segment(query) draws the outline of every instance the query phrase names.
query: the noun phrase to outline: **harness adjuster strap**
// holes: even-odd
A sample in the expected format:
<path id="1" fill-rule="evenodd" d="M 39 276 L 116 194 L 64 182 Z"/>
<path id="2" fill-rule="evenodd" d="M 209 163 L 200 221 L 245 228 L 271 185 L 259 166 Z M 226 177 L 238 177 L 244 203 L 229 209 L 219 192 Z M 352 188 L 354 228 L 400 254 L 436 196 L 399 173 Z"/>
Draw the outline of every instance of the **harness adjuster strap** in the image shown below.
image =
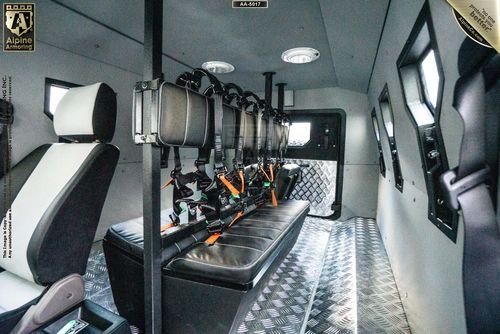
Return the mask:
<path id="1" fill-rule="evenodd" d="M 458 196 L 470 190 L 479 185 L 484 183 L 488 180 L 490 173 L 490 169 L 487 165 L 485 167 L 464 177 L 459 180 L 456 180 L 457 174 L 456 168 L 448 171 L 442 174 L 440 179 L 443 190 L 445 196 L 445 200 L 447 204 L 451 209 L 456 210 L 460 210 L 460 205 L 458 200 Z"/>

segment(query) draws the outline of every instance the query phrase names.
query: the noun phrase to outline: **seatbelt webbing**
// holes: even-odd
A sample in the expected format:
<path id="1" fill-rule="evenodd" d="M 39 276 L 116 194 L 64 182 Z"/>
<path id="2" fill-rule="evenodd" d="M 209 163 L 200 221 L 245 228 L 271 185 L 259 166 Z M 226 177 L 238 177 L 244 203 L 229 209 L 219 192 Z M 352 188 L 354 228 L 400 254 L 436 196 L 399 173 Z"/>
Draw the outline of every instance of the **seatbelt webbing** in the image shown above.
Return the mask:
<path id="1" fill-rule="evenodd" d="M 174 183 L 173 192 L 172 199 L 172 203 L 173 213 L 169 216 L 174 224 L 178 224 L 180 221 L 179 216 L 182 212 L 182 208 L 180 206 L 176 201 L 182 198 L 179 189 L 178 185 Z M 174 169 L 172 172 L 172 178 L 173 182 L 175 183 L 175 178 L 180 174 L 182 169 L 182 165 L 180 157 L 179 147 L 173 147 L 174 155 Z"/>
<path id="2" fill-rule="evenodd" d="M 256 147 L 255 156 L 257 157 L 257 161 L 260 162 L 261 147 L 262 133 L 262 111 L 260 110 L 258 110 L 257 115 L 257 120 L 256 139 L 256 143 L 257 143 Z"/>
<path id="3" fill-rule="evenodd" d="M 273 117 L 270 106 L 268 106 L 268 120 L 267 139 L 267 146 L 266 153 L 267 159 L 271 159 L 272 157 L 272 144 L 274 136 L 274 122 Z"/>
<path id="4" fill-rule="evenodd" d="M 242 108 L 241 110 L 239 122 L 239 129 L 237 147 L 235 155 L 234 164 L 234 166 L 235 170 L 239 170 L 243 168 L 243 155 L 244 137 L 246 117 L 246 108 Z"/>
<path id="5" fill-rule="evenodd" d="M 215 94 L 213 100 L 214 98 L 214 163 L 216 171 L 222 170 L 225 167 L 224 162 L 224 155 L 222 134 L 223 128 L 223 111 L 222 96 L 219 94 Z"/>
<path id="6" fill-rule="evenodd" d="M 496 332 L 500 323 L 500 236 L 491 197 L 484 181 L 481 181 L 461 192 L 457 197 L 463 217 L 464 227 L 463 272 L 463 287 L 466 318 L 468 331 L 472 333 L 485 333 Z M 464 131 L 456 177 L 452 184 L 461 181 L 486 168 L 485 147 L 485 94 L 484 79 L 480 71 L 458 79 L 455 89 L 455 96 L 453 105 L 463 119 Z"/>

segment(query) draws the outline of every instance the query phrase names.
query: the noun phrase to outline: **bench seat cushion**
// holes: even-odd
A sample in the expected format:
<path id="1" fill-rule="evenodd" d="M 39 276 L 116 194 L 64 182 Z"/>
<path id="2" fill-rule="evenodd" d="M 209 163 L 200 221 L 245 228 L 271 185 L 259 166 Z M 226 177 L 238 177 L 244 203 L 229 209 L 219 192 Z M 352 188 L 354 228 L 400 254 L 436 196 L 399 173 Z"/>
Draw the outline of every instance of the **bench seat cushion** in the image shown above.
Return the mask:
<path id="1" fill-rule="evenodd" d="M 267 205 L 259 208 L 253 213 L 243 218 L 222 235 L 215 244 L 210 246 L 203 242 L 198 242 L 168 263 L 164 268 L 164 274 L 217 285 L 225 285 L 240 288 L 251 288 L 253 282 L 273 261 L 275 255 L 283 244 L 288 242 L 287 237 L 293 235 L 292 231 L 300 229 L 309 208 L 309 203 L 305 201 L 290 200 L 281 202 L 277 208 Z"/>

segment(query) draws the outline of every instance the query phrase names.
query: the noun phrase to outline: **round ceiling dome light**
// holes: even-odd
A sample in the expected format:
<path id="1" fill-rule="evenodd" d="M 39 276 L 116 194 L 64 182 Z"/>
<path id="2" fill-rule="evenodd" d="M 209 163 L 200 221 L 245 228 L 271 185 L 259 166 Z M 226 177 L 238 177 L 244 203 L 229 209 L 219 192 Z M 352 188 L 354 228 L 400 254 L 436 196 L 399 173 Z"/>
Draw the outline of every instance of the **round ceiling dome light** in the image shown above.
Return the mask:
<path id="1" fill-rule="evenodd" d="M 298 48 L 293 48 L 286 51 L 282 53 L 281 57 L 283 61 L 296 64 L 301 64 L 308 63 L 312 62 L 316 60 L 320 57 L 320 52 L 314 48 L 304 47 L 296 47 Z"/>
<path id="2" fill-rule="evenodd" d="M 202 64 L 202 68 L 212 73 L 217 74 L 223 74 L 232 72 L 236 69 L 235 68 L 234 66 L 226 62 L 222 61 L 207 61 L 209 62 L 205 62 Z"/>

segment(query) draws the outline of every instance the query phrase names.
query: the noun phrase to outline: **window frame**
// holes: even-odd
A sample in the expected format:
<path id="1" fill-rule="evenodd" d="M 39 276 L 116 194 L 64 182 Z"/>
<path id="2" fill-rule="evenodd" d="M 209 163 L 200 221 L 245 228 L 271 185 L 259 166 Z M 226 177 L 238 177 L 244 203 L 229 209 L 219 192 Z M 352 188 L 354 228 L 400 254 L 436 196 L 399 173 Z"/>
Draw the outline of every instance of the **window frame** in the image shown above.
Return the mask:
<path id="1" fill-rule="evenodd" d="M 379 96 L 378 101 L 384 129 L 388 139 L 392 161 L 394 181 L 395 181 L 395 186 L 402 194 L 404 187 L 404 178 L 402 173 L 398 150 L 397 148 L 396 135 L 395 122 L 393 109 L 387 82 L 383 88 Z M 386 124 L 382 103 L 387 103 L 391 118 L 392 124 L 392 136 L 389 135 Z"/>
<path id="2" fill-rule="evenodd" d="M 405 45 L 398 58 L 396 65 L 405 109 L 417 136 L 418 147 L 421 159 L 421 164 L 427 191 L 428 201 L 428 219 L 446 235 L 451 241 L 456 242 L 458 226 L 458 216 L 456 212 L 448 208 L 445 202 L 440 183 L 440 175 L 449 168 L 446 152 L 441 132 L 440 123 L 441 110 L 445 78 L 428 2 L 426 1 L 421 10 Z M 421 65 L 423 60 L 431 50 L 433 50 L 439 78 L 436 106 L 434 107 L 428 95 L 424 80 L 424 76 Z M 419 124 L 415 118 L 412 108 L 415 103 L 419 103 L 427 108 L 433 118 L 433 124 Z M 407 68 L 411 71 L 412 67 L 416 67 L 416 72 L 418 84 L 415 88 L 411 83 L 412 78 L 402 74 Z M 418 100 L 413 99 L 418 95 Z"/>
<path id="3" fill-rule="evenodd" d="M 82 85 L 74 83 L 56 79 L 46 77 L 45 80 L 44 104 L 44 113 L 49 119 L 53 121 L 53 115 L 50 111 L 50 88 L 53 86 L 64 88 L 68 88 L 68 89 L 76 87 L 81 87 Z"/>
<path id="4" fill-rule="evenodd" d="M 378 118 L 377 116 L 375 106 L 372 110 L 371 114 L 371 118 L 375 136 L 377 143 L 379 155 L 379 169 L 381 174 L 385 179 L 386 173 L 386 169 L 383 151 L 381 141 L 381 133 Z"/>

